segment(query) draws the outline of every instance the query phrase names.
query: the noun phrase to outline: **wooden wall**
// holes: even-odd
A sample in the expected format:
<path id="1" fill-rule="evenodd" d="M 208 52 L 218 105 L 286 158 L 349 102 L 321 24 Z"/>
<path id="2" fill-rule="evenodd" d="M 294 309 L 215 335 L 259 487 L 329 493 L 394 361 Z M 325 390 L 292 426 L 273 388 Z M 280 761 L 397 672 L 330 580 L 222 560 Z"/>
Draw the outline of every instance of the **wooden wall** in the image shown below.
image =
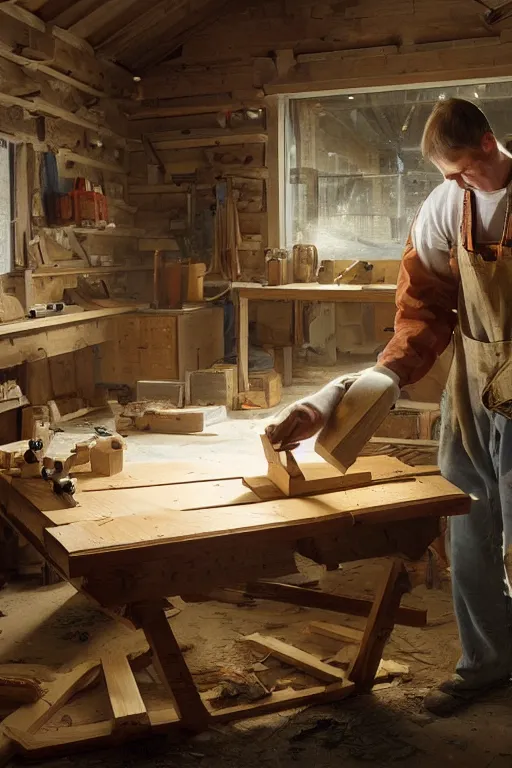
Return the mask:
<path id="1" fill-rule="evenodd" d="M 41 192 L 41 163 L 44 152 L 55 152 L 60 178 L 85 177 L 95 183 L 101 183 L 108 198 L 110 220 L 116 227 L 100 233 L 76 232 L 77 237 L 87 256 L 89 278 L 94 278 L 94 266 L 112 267 L 112 273 L 102 275 L 115 294 L 133 291 L 133 284 L 121 271 L 125 264 L 140 265 L 138 239 L 145 233 L 134 226 L 136 211 L 127 201 L 127 124 L 123 104 L 132 97 L 134 82 L 127 72 L 96 57 L 89 44 L 58 28 L 49 26 L 32 14 L 12 4 L 0 5 L 0 135 L 16 144 L 16 198 L 15 275 L 1 278 L 3 294 L 0 298 L 3 320 L 14 319 L 26 310 L 26 303 L 60 300 L 65 288 L 76 287 L 82 262 L 41 265 L 37 249 L 28 244 L 42 232 L 68 246 L 68 241 L 59 227 L 48 228 Z M 19 300 L 18 306 L 10 297 L 14 293 Z M 141 286 L 140 274 L 135 284 Z"/>
<path id="2" fill-rule="evenodd" d="M 154 236 L 159 237 L 170 215 L 178 228 L 185 215 L 187 185 L 196 183 L 200 210 L 214 202 L 210 191 L 216 178 L 232 176 L 241 192 L 239 207 L 241 230 L 245 237 L 241 258 L 243 280 L 264 275 L 263 247 L 279 245 L 278 140 L 276 94 L 309 93 L 328 90 L 507 76 L 512 75 L 512 18 L 490 25 L 484 18 L 485 9 L 473 0 L 354 0 L 321 2 L 310 0 L 251 0 L 227 3 L 219 17 L 190 33 L 171 59 L 148 71 L 140 83 L 139 104 L 129 120 L 131 143 L 130 203 L 150 212 Z M 148 183 L 148 155 L 141 142 L 143 134 L 150 136 L 163 165 L 160 184 Z M 249 113 L 262 109 L 263 123 L 246 121 Z M 167 238 L 158 244 L 177 249 L 167 230 Z M 159 241 L 152 240 L 143 244 L 145 248 Z M 239 119 L 229 121 L 233 112 Z"/>

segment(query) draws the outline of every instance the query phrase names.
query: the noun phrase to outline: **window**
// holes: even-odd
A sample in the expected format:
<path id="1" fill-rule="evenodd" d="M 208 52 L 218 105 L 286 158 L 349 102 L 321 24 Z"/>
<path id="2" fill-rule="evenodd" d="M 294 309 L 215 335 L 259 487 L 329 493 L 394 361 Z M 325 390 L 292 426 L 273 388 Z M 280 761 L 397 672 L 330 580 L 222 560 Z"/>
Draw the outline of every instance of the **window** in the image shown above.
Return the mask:
<path id="1" fill-rule="evenodd" d="M 13 156 L 12 145 L 0 138 L 0 274 L 5 274 L 11 271 L 13 267 L 13 258 L 14 240 L 13 233 L 14 229 L 13 214 L 14 209 L 13 190 Z"/>
<path id="2" fill-rule="evenodd" d="M 509 114 L 512 82 L 497 82 L 356 93 L 289 100 L 287 139 L 286 227 L 288 248 L 297 242 L 312 243 L 318 247 L 320 259 L 357 259 L 368 260 L 400 258 L 410 225 L 418 208 L 433 188 L 443 180 L 440 173 L 421 157 L 420 145 L 423 128 L 433 106 L 438 100 L 455 96 L 474 101 L 486 112 L 499 140 L 506 143 L 507 133 L 511 130 Z"/>

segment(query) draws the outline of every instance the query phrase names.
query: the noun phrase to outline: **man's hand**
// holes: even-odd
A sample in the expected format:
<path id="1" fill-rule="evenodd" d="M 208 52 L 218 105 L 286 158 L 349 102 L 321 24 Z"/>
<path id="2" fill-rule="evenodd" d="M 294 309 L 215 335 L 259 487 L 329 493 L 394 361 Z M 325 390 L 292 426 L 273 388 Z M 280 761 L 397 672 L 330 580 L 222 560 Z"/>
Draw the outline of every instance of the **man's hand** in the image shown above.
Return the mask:
<path id="1" fill-rule="evenodd" d="M 300 403 L 292 407 L 277 424 L 271 424 L 266 429 L 266 433 L 274 447 L 278 450 L 293 450 L 300 442 L 313 436 L 324 426 L 326 419 L 317 409 L 310 405 Z"/>

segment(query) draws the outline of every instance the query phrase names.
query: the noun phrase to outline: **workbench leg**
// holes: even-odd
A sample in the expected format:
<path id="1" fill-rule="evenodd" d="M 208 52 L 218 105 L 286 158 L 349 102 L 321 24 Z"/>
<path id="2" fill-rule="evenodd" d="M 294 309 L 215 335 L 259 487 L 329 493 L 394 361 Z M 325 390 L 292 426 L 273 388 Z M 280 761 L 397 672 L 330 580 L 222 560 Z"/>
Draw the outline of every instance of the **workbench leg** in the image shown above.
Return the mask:
<path id="1" fill-rule="evenodd" d="M 249 391 L 249 328 L 248 299 L 239 297 L 238 302 L 238 328 L 237 339 L 238 361 L 238 374 L 239 392 L 244 393 Z"/>
<path id="2" fill-rule="evenodd" d="M 132 614 L 143 630 L 153 653 L 153 664 L 162 682 L 166 687 L 171 696 L 177 713 L 185 727 L 198 731 L 203 730 L 207 727 L 210 716 L 202 700 L 181 652 L 178 643 L 160 604 L 155 605 L 147 604 L 139 604 L 132 607 Z"/>
<path id="3" fill-rule="evenodd" d="M 391 562 L 386 576 L 377 592 L 372 609 L 368 618 L 358 654 L 349 671 L 349 679 L 356 684 L 358 690 L 368 690 L 372 688 L 377 671 L 381 661 L 384 648 L 394 627 L 399 609 L 402 596 L 410 590 L 410 582 L 405 568 L 401 559 L 395 558 Z"/>

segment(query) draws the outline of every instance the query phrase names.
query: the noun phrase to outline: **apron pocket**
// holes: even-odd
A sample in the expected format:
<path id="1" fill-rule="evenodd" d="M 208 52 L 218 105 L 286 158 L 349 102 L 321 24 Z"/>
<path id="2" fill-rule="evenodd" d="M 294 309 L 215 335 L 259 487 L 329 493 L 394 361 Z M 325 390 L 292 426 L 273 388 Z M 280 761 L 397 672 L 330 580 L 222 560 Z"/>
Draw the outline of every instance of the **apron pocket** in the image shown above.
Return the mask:
<path id="1" fill-rule="evenodd" d="M 492 377 L 486 385 L 482 394 L 482 401 L 485 407 L 494 412 L 499 413 L 507 418 L 512 420 L 512 358 L 509 358 L 498 370 Z"/>

